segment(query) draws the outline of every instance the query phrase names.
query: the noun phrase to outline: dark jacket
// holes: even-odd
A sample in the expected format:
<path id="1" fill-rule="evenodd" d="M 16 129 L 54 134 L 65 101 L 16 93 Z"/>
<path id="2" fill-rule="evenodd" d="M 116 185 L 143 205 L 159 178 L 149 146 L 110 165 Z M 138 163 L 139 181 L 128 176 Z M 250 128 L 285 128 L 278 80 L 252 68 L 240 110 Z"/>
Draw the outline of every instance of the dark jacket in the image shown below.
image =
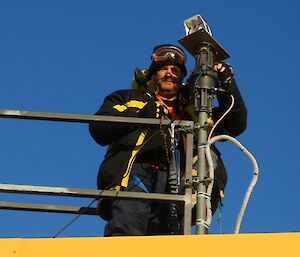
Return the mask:
<path id="1" fill-rule="evenodd" d="M 98 185 L 99 189 L 106 189 L 123 184 L 126 186 L 126 180 L 135 161 L 144 162 L 158 162 L 167 164 L 168 160 L 166 150 L 166 141 L 163 137 L 160 126 L 145 126 L 126 123 L 104 122 L 95 122 L 90 124 L 90 132 L 95 141 L 102 146 L 108 145 L 108 149 L 103 162 L 100 167 L 98 177 Z M 113 93 L 105 98 L 104 102 L 95 115 L 123 116 L 128 117 L 155 118 L 163 112 L 160 106 L 156 104 L 155 99 L 148 94 L 134 90 L 121 90 Z M 229 106 L 231 101 L 230 94 L 233 94 L 235 98 L 235 104 L 232 110 L 219 125 L 216 131 L 217 134 L 227 134 L 235 137 L 244 131 L 246 127 L 247 111 L 238 89 L 233 81 L 229 93 L 218 93 L 217 96 L 219 102 L 219 106 L 213 109 L 213 119 L 216 120 L 224 113 Z M 187 113 L 178 116 L 191 119 Z M 227 176 L 223 182 L 223 187 L 225 187 Z M 224 169 L 224 173 L 223 177 L 227 175 Z M 224 168 L 221 162 L 222 170 Z"/>

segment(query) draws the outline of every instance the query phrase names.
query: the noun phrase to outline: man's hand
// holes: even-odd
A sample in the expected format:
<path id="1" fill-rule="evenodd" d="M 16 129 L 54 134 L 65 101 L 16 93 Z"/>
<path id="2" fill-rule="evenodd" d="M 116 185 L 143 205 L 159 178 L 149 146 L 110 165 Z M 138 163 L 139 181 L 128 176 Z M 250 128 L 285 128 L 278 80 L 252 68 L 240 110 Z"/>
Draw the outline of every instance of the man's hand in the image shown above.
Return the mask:
<path id="1" fill-rule="evenodd" d="M 220 86 L 224 88 L 227 88 L 232 83 L 233 75 L 233 68 L 227 63 L 223 62 L 219 62 L 214 65 L 213 70 L 217 72 L 218 76 L 219 79 L 221 84 Z"/>

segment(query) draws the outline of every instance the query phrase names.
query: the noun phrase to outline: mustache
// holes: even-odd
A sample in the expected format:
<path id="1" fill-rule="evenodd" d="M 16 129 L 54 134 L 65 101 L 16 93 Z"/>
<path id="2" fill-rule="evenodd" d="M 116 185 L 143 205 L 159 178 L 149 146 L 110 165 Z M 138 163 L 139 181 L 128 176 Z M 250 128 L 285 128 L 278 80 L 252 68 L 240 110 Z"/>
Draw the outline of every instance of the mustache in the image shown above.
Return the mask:
<path id="1" fill-rule="evenodd" d="M 166 81 L 171 82 L 175 82 L 175 84 L 178 80 L 178 78 L 170 77 L 161 77 L 163 78 L 159 78 L 158 81 L 164 81 L 162 82 Z"/>

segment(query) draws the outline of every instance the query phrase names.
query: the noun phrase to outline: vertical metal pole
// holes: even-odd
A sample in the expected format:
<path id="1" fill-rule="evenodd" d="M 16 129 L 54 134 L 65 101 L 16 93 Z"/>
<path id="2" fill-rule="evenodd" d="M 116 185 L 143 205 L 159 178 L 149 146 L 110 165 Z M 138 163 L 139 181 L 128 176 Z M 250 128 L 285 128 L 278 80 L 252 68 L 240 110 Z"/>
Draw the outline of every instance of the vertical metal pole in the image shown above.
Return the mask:
<path id="1" fill-rule="evenodd" d="M 207 183 L 204 181 L 207 177 L 207 167 L 205 153 L 205 147 L 207 143 L 208 131 L 207 122 L 208 118 L 212 113 L 212 98 L 213 90 L 216 86 L 216 76 L 212 69 L 213 69 L 213 54 L 209 46 L 201 46 L 197 54 L 197 63 L 196 69 L 198 76 L 195 81 L 195 109 L 198 115 L 198 144 L 197 148 L 198 152 L 198 161 L 197 165 L 198 179 L 197 192 L 196 223 L 196 230 L 197 234 L 206 234 L 207 230 L 205 223 L 207 211 L 206 204 L 206 199 L 204 195 L 207 191 Z"/>
<path id="2" fill-rule="evenodd" d="M 206 192 L 207 188 L 207 185 L 203 182 L 207 176 L 207 168 L 205 154 L 205 146 L 207 142 L 207 130 L 205 129 L 205 125 L 208 117 L 207 112 L 203 111 L 199 113 L 199 121 L 198 144 L 198 163 L 197 161 L 198 178 L 200 182 L 198 185 L 197 190 L 197 201 L 196 214 L 197 212 L 196 221 L 196 228 L 197 234 L 203 234 L 207 233 L 207 230 L 203 225 L 202 221 L 206 219 L 206 200 L 203 196 L 202 192 Z"/>
<path id="3" fill-rule="evenodd" d="M 192 220 L 192 210 L 193 206 L 192 201 L 192 189 L 190 186 L 186 186 L 185 191 L 185 196 L 184 217 L 184 234 L 191 234 Z M 188 131 L 186 140 L 187 142 L 186 157 L 185 178 L 187 183 L 192 183 L 192 171 L 193 145 L 193 133 L 189 132 Z"/>

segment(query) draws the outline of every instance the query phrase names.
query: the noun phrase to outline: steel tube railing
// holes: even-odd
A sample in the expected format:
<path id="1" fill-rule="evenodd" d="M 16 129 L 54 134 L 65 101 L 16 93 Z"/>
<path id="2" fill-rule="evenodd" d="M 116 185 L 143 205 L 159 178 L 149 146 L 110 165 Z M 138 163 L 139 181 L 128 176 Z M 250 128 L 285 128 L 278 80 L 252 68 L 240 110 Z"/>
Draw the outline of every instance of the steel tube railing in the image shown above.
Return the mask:
<path id="1" fill-rule="evenodd" d="M 174 122 L 176 126 L 187 131 L 186 173 L 185 182 L 185 195 L 166 194 L 133 192 L 125 192 L 123 191 L 117 192 L 109 190 L 100 190 L 80 189 L 60 187 L 52 187 L 25 185 L 0 184 L 0 193 L 7 193 L 57 196 L 91 198 L 97 199 L 108 198 L 115 198 L 137 200 L 144 200 L 155 201 L 184 203 L 184 234 L 191 234 L 192 202 L 192 188 L 189 186 L 192 182 L 192 167 L 193 145 L 193 136 L 194 122 L 182 120 Z M 38 112 L 15 110 L 0 110 L 0 118 L 26 119 L 33 120 L 55 121 L 62 122 L 84 123 L 99 122 L 117 122 L 132 123 L 152 125 L 169 125 L 171 121 L 154 119 L 110 116 L 90 115 L 67 114 L 61 113 Z M 19 210 L 48 212 L 82 214 L 93 215 L 97 215 L 97 208 L 40 204 L 22 203 L 0 202 L 0 209 Z"/>

